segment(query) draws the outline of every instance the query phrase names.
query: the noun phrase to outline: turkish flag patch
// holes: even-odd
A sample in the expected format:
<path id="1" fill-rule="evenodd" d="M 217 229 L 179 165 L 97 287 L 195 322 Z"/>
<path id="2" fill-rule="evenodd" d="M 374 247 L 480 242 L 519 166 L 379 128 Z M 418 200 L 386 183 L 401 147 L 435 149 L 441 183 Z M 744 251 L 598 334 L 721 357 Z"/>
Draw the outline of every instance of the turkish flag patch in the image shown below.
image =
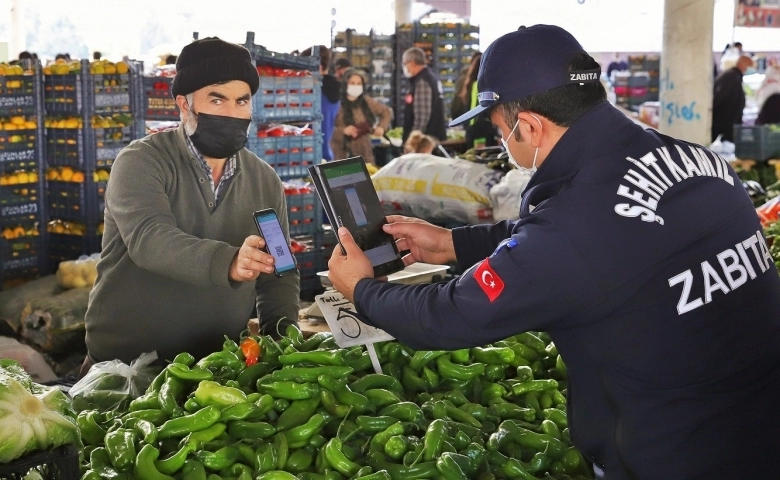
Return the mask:
<path id="1" fill-rule="evenodd" d="M 473 276 L 480 287 L 488 297 L 491 302 L 495 301 L 503 291 L 504 287 L 504 282 L 492 268 L 489 263 L 489 259 L 485 259 L 481 264 L 474 272 Z"/>

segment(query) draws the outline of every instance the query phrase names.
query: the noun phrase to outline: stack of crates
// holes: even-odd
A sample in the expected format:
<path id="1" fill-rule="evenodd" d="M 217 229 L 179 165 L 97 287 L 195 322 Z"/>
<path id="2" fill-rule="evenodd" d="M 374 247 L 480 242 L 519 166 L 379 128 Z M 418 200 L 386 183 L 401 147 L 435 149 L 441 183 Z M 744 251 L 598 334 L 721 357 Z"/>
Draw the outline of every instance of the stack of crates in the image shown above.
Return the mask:
<path id="1" fill-rule="evenodd" d="M 321 107 L 321 82 L 318 52 L 310 57 L 302 57 L 270 51 L 254 43 L 254 32 L 248 32 L 245 46 L 250 52 L 260 74 L 259 88 L 253 99 L 253 123 L 250 130 L 247 148 L 273 167 L 283 182 L 309 178 L 308 167 L 320 162 L 322 158 Z M 313 188 L 297 188 L 292 186 L 285 189 L 290 235 L 304 250 L 295 254 L 300 274 L 302 296 L 309 296 L 322 288 L 315 272 L 323 267 L 322 252 L 322 207 Z"/>
<path id="2" fill-rule="evenodd" d="M 29 72 L 14 71 L 0 77 L 0 230 L 2 234 L 0 241 L 0 286 L 9 287 L 38 276 L 46 270 L 44 182 L 43 178 L 44 150 L 42 91 L 42 81 L 40 65 L 36 63 Z"/>
<path id="3" fill-rule="evenodd" d="M 49 268 L 55 271 L 61 261 L 75 259 L 101 250 L 105 201 L 105 190 L 112 164 L 118 153 L 134 139 L 143 134 L 143 118 L 139 111 L 140 65 L 137 61 L 127 65 L 127 70 L 108 73 L 92 73 L 88 60 L 81 60 L 80 67 L 67 73 L 53 73 L 45 75 L 44 100 L 46 112 L 46 167 L 49 246 Z"/>
<path id="4" fill-rule="evenodd" d="M 144 98 L 143 104 L 145 111 L 145 120 L 150 121 L 180 121 L 179 110 L 171 93 L 171 89 L 172 77 L 147 77 L 142 77 Z"/>
<path id="5" fill-rule="evenodd" d="M 455 95 L 455 84 L 462 71 L 470 64 L 473 55 L 479 51 L 479 26 L 463 23 L 426 23 L 417 22 L 399 26 L 396 32 L 396 37 L 399 47 L 407 45 L 410 32 L 413 40 L 413 45 L 422 49 L 426 54 L 428 65 L 438 77 L 442 86 L 442 98 L 447 116 L 449 115 L 450 105 Z M 396 105 L 401 109 L 396 111 L 396 116 L 401 118 L 403 110 L 403 101 L 408 89 L 408 82 L 402 79 L 402 61 L 401 56 L 406 48 L 396 48 L 396 85 L 402 87 L 395 93 Z M 397 120 L 397 125 L 402 125 L 403 119 Z"/>

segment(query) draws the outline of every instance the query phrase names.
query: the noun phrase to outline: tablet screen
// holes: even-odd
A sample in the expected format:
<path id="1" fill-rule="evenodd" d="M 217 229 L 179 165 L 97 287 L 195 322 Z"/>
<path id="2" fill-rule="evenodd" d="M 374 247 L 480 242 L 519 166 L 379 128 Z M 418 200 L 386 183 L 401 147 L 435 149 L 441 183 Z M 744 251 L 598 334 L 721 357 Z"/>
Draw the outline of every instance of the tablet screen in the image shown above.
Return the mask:
<path id="1" fill-rule="evenodd" d="M 330 199 L 336 211 L 341 213 L 337 220 L 338 225 L 347 227 L 353 234 L 354 239 L 371 261 L 373 267 L 395 261 L 397 257 L 392 238 L 383 232 L 382 225 L 386 223 L 384 212 L 375 193 L 374 187 L 361 162 L 351 162 L 322 170 L 330 193 Z"/>

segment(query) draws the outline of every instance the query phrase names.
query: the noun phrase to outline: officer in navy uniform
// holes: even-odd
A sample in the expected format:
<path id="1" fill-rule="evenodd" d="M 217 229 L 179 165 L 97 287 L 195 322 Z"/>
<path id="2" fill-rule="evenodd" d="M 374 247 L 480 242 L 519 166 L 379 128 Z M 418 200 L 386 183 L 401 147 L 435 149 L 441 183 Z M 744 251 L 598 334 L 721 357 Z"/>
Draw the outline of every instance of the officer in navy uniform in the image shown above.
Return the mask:
<path id="1" fill-rule="evenodd" d="M 572 442 L 610 479 L 693 479 L 778 478 L 774 460 L 778 450 L 780 387 L 780 280 L 751 201 L 734 172 L 723 158 L 700 146 L 642 129 L 608 103 L 599 79 L 599 67 L 572 35 L 557 26 L 537 25 L 501 36 L 485 51 L 478 77 L 479 106 L 452 122 L 457 125 L 486 110 L 499 130 L 512 163 L 535 173 L 524 191 L 519 220 L 447 230 L 415 219 L 392 215 L 384 229 L 395 237 L 400 250 L 409 250 L 404 263 L 424 262 L 442 264 L 456 261 L 465 272 L 454 280 L 428 285 L 399 285 L 373 279 L 371 264 L 344 228 L 338 231 L 347 255 L 336 248 L 329 263 L 331 282 L 350 300 L 367 323 L 383 329 L 412 348 L 451 350 L 487 344 L 524 331 L 548 331 L 569 369 L 568 413 Z"/>

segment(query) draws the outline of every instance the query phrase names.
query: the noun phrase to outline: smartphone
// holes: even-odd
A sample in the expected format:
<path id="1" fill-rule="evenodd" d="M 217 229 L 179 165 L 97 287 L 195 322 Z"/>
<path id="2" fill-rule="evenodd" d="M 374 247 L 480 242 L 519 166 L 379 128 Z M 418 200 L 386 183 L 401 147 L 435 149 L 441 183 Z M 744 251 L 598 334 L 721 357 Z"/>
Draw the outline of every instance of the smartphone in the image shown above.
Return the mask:
<path id="1" fill-rule="evenodd" d="M 280 277 L 297 271 L 295 258 L 288 244 L 278 217 L 274 209 L 270 208 L 254 212 L 253 216 L 260 235 L 266 242 L 265 252 L 273 256 L 275 261 L 274 266 L 274 274 L 278 277 Z"/>

